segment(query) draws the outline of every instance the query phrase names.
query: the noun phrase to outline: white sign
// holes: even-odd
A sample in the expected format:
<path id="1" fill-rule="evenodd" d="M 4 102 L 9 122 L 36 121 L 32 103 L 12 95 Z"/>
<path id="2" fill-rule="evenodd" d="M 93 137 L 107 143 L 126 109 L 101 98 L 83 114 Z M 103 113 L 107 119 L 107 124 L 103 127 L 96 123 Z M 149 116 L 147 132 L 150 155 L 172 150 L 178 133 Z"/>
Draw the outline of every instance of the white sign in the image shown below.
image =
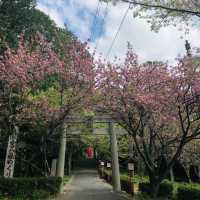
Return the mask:
<path id="1" fill-rule="evenodd" d="M 13 134 L 9 136 L 8 146 L 7 149 L 5 165 L 4 170 L 4 177 L 8 177 L 11 178 L 13 177 L 15 162 L 16 153 L 17 139 L 17 134 Z M 16 132 L 18 132 L 17 130 Z"/>
<path id="2" fill-rule="evenodd" d="M 100 165 L 103 166 L 104 166 L 104 162 L 101 162 Z"/>
<path id="3" fill-rule="evenodd" d="M 133 171 L 134 171 L 134 164 L 132 163 L 128 163 L 128 170 Z"/>
<path id="4" fill-rule="evenodd" d="M 111 163 L 107 163 L 107 167 L 110 168 L 111 168 Z"/>

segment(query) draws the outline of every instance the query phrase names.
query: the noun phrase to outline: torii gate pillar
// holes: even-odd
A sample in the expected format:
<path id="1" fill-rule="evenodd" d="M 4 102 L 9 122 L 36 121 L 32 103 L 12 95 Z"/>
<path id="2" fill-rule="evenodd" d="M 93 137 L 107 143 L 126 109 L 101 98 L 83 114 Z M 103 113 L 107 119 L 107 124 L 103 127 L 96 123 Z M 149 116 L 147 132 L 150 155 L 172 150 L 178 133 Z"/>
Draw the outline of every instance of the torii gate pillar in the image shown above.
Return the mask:
<path id="1" fill-rule="evenodd" d="M 118 151 L 117 139 L 116 134 L 113 129 L 113 123 L 111 122 L 109 122 L 109 126 L 108 128 L 111 140 L 111 145 L 112 161 L 112 175 L 113 185 L 113 189 L 115 192 L 119 192 L 121 191 L 120 174 L 119 166 Z"/>
<path id="2" fill-rule="evenodd" d="M 64 175 L 65 159 L 66 143 L 66 128 L 64 122 L 63 125 L 62 130 L 60 138 L 60 143 L 59 156 L 58 161 L 57 172 L 56 174 L 57 176 L 62 178 L 62 183 L 60 187 L 60 193 L 64 192 L 63 191 L 63 181 Z"/>

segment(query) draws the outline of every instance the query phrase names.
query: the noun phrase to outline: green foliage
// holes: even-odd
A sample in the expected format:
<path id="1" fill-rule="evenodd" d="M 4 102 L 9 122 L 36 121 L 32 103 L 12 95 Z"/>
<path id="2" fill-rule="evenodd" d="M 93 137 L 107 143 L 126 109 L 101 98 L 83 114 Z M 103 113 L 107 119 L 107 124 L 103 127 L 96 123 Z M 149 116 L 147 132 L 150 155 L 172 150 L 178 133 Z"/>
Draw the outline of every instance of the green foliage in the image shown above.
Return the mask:
<path id="1" fill-rule="evenodd" d="M 87 135 L 83 136 L 81 136 L 82 141 L 86 144 L 87 147 L 89 147 L 89 146 L 94 148 L 98 153 L 98 158 L 102 160 L 109 160 L 111 159 L 110 144 L 110 139 L 108 135 L 96 135 L 94 138 L 94 135 Z M 98 128 L 102 128 L 103 127 L 99 126 Z M 102 125 L 106 125 L 105 124 L 101 125 L 103 126 L 104 129 L 104 126 Z"/>
<path id="2" fill-rule="evenodd" d="M 148 182 L 149 178 L 148 180 L 148 177 L 142 177 L 138 175 L 134 175 L 133 180 L 132 179 L 133 183 L 139 184 L 141 182 Z M 124 180 L 128 180 L 129 178 L 129 177 L 128 173 L 121 173 L 121 179 Z"/>
<path id="3" fill-rule="evenodd" d="M 74 37 L 71 32 L 58 28 L 53 20 L 50 19 L 49 16 L 40 11 L 35 8 L 36 4 L 36 0 L 20 0 L 16 1 L 10 0 L 2 0 L 0 3 L 0 56 L 4 52 L 6 44 L 15 49 L 17 47 L 20 34 L 23 32 L 25 40 L 30 41 L 35 35 L 37 31 L 43 34 L 47 40 L 53 42 L 53 46 L 56 52 L 58 52 L 61 56 L 62 50 L 60 47 L 60 43 L 67 43 L 71 41 Z"/>
<path id="4" fill-rule="evenodd" d="M 34 0 L 21 0 L 17 1 L 9 0 L 4 0 L 0 1 L 0 50 L 1 54 L 4 47 L 4 46 L 3 42 L 5 42 L 13 46 L 11 47 L 16 47 L 16 46 L 18 42 L 19 35 L 21 32 L 23 30 L 30 25 L 29 23 L 31 20 L 30 14 L 36 5 L 36 1 Z"/>
<path id="5" fill-rule="evenodd" d="M 42 190 L 38 190 L 34 191 L 32 195 L 32 199 L 36 199 L 34 200 L 41 199 L 46 199 L 50 197 L 51 195 L 48 191 Z"/>
<path id="6" fill-rule="evenodd" d="M 64 176 L 63 181 L 65 183 L 67 183 L 71 178 L 71 176 Z"/>
<path id="7" fill-rule="evenodd" d="M 56 195 L 59 191 L 60 185 L 62 180 L 58 177 L 41 177 L 35 178 L 37 177 L 31 178 L 5 178 L 1 177 L 0 180 L 0 193 L 4 196 L 15 198 L 23 197 L 24 199 L 42 199 L 50 196 L 51 195 Z"/>
<path id="8" fill-rule="evenodd" d="M 180 200 L 189 200 L 187 199 L 195 200 L 199 200 L 200 198 L 200 185 L 196 184 L 179 184 L 177 192 L 177 199 Z"/>
<path id="9" fill-rule="evenodd" d="M 29 98 L 31 100 L 39 101 L 45 99 L 48 101 L 49 105 L 53 106 L 54 107 L 59 107 L 60 103 L 60 94 L 58 90 L 54 87 L 50 87 L 44 91 L 42 91 L 39 93 L 37 94 L 39 95 L 30 95 Z"/>
<path id="10" fill-rule="evenodd" d="M 169 181 L 165 181 L 161 183 L 160 186 L 158 194 L 159 197 L 172 197 L 173 195 L 173 183 L 167 182 Z M 149 194 L 151 194 L 151 186 L 149 182 L 143 182 L 139 183 L 139 190 L 144 193 Z"/>

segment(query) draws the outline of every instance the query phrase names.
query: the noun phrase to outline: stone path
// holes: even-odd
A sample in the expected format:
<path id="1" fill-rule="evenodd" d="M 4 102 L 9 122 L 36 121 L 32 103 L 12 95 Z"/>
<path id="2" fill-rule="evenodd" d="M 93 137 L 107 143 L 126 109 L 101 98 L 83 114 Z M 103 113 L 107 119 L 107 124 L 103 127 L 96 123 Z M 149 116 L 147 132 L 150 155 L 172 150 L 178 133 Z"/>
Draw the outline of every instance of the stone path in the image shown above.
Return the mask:
<path id="1" fill-rule="evenodd" d="M 125 200 L 129 199 L 122 193 L 123 194 L 116 194 L 112 191 L 112 187 L 108 184 L 103 181 L 104 180 L 99 179 L 97 172 L 94 170 L 82 170 L 76 172 L 72 180 L 67 186 L 65 189 L 65 194 L 59 197 L 57 200 Z"/>

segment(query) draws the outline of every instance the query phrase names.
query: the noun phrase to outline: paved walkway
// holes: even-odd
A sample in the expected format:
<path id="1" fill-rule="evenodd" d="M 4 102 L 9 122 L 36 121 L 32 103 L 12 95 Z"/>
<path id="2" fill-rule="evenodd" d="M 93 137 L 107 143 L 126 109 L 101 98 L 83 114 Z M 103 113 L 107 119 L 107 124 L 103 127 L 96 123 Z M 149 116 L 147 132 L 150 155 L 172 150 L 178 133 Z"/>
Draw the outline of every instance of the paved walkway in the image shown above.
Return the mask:
<path id="1" fill-rule="evenodd" d="M 65 194 L 59 197 L 58 200 L 127 200 L 127 199 L 124 195 L 120 194 L 116 194 L 112 192 L 112 187 L 108 184 L 103 181 L 104 180 L 99 179 L 97 172 L 93 170 L 82 170 L 76 172 L 71 182 L 72 183 L 69 183 L 65 189 Z"/>

